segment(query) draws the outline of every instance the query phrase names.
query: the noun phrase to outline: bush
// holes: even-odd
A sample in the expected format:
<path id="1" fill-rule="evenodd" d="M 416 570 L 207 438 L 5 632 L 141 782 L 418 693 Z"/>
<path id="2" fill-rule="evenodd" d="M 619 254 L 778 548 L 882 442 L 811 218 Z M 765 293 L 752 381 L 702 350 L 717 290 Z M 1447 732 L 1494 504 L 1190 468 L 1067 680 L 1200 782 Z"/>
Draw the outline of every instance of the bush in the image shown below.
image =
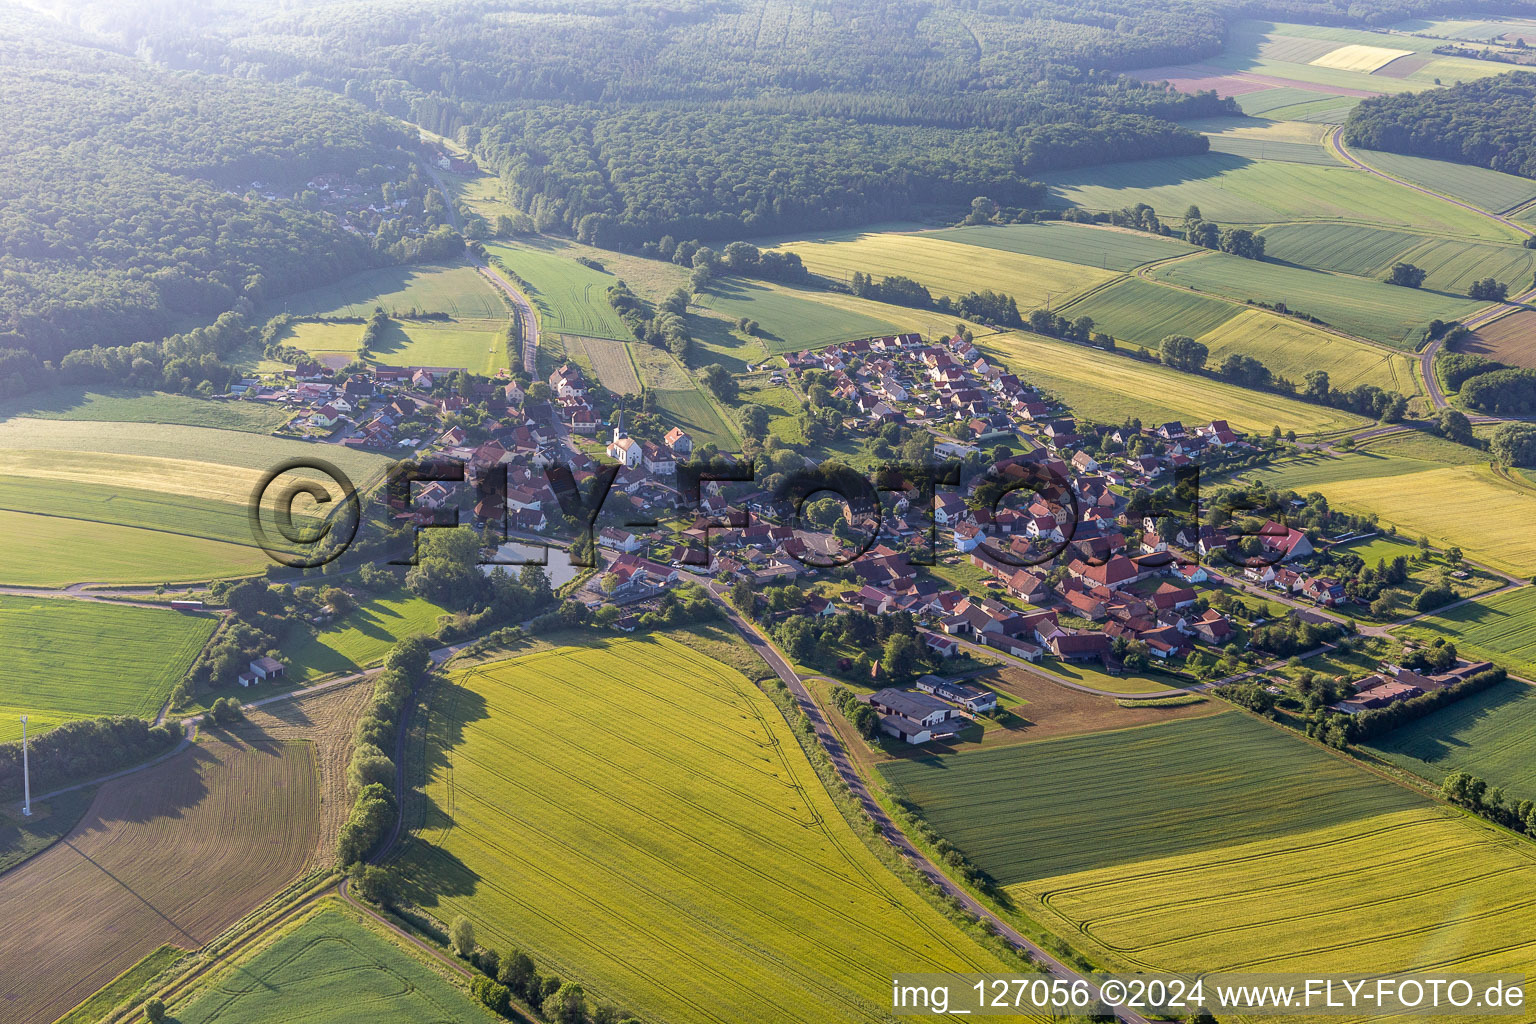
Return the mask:
<path id="1" fill-rule="evenodd" d="M 160 997 L 152 997 L 145 1003 L 144 1010 L 146 1019 L 156 1024 L 160 1024 L 166 1020 L 166 1005 Z"/>
<path id="2" fill-rule="evenodd" d="M 454 953 L 461 958 L 467 959 L 471 957 L 475 948 L 475 934 L 472 922 L 462 915 L 457 915 L 450 926 L 450 945 Z"/>
<path id="3" fill-rule="evenodd" d="M 1414 600 L 1414 609 L 1419 612 L 1426 612 L 1438 608 L 1455 600 L 1457 596 L 1454 591 L 1447 587 L 1441 586 L 1426 587 Z"/>

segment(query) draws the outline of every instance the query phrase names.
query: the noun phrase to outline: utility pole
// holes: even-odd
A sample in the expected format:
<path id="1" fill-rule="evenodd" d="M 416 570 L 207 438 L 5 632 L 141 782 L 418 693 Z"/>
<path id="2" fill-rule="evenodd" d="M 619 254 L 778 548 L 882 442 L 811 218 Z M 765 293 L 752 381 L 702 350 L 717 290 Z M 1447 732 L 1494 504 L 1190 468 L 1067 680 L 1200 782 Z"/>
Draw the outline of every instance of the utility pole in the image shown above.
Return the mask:
<path id="1" fill-rule="evenodd" d="M 23 812 L 24 816 L 31 816 L 30 795 L 30 783 L 26 733 L 27 715 L 23 714 L 20 718 L 22 729 L 23 763 L 24 769 L 24 803 Z"/>

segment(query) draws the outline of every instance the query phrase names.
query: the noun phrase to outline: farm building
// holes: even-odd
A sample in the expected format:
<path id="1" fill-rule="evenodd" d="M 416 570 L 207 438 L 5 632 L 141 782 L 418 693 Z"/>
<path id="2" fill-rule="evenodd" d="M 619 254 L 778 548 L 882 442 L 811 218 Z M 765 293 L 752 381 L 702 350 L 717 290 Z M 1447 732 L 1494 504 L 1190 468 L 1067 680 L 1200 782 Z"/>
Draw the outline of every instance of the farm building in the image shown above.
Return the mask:
<path id="1" fill-rule="evenodd" d="M 268 656 L 264 656 L 249 662 L 249 670 L 259 680 L 268 681 L 285 675 L 286 667 L 282 662 Z"/>

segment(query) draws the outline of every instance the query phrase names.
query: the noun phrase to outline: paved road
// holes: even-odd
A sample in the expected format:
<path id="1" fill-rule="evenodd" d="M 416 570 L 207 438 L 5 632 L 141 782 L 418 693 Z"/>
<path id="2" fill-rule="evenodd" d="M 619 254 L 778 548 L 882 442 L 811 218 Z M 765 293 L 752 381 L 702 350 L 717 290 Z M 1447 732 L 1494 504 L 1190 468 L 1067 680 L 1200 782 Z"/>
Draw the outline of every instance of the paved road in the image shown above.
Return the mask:
<path id="1" fill-rule="evenodd" d="M 817 738 L 827 753 L 835 769 L 877 827 L 881 836 L 939 889 L 962 904 L 969 912 L 985 921 L 1008 942 L 1045 967 L 1050 975 L 1069 981 L 1087 980 L 1003 921 L 942 872 L 917 849 L 874 799 L 862 778 L 854 768 L 839 737 L 822 715 L 821 710 L 791 667 L 754 627 L 743 619 L 724 597 L 722 585 L 711 583 L 705 589 L 721 607 L 728 619 L 749 645 L 779 676 L 811 723 Z M 1149 1024 L 1146 1019 L 1128 1009 L 1115 1008 L 1115 1016 L 1125 1024 Z M 1097 988 L 1088 982 L 1091 991 L 1097 997 Z"/>
<path id="2" fill-rule="evenodd" d="M 518 320 L 522 333 L 522 349 L 523 369 L 532 376 L 537 377 L 538 322 L 530 303 L 522 293 L 499 275 L 487 267 L 479 266 L 478 271 L 495 287 L 504 293 L 519 310 Z"/>

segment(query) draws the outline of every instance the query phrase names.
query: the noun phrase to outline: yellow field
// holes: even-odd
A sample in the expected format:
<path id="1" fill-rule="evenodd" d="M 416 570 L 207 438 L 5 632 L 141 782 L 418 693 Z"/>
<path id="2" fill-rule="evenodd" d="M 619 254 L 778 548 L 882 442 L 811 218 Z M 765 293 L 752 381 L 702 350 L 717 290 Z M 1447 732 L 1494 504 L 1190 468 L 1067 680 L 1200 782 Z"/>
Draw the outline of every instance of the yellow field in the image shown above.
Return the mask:
<path id="1" fill-rule="evenodd" d="M 1276 373 L 1298 382 L 1311 370 L 1327 371 L 1334 387 L 1347 388 L 1368 383 L 1411 396 L 1423 392 L 1412 356 L 1390 352 L 1321 331 L 1304 323 L 1257 309 L 1249 309 L 1196 339 L 1210 348 L 1208 365 L 1217 365 L 1231 352 L 1254 356 Z"/>
<path id="2" fill-rule="evenodd" d="M 1536 890 L 1529 881 L 1536 869 L 1536 848 L 1477 820 L 1426 802 L 1423 806 L 1255 840 L 1064 874 L 1009 886 L 1009 891 L 1065 933 L 1074 931 L 1127 964 L 1153 971 L 1352 971 L 1368 965 L 1373 974 L 1450 968 L 1460 972 L 1524 971 L 1536 953 L 1533 912 Z M 1380 870 L 1388 862 L 1403 870 Z"/>
<path id="3" fill-rule="evenodd" d="M 1311 65 L 1347 71 L 1370 73 L 1400 57 L 1409 55 L 1412 51 L 1357 44 L 1349 44 L 1329 52 L 1309 62 Z"/>
<path id="4" fill-rule="evenodd" d="M 1024 332 L 1010 332 L 977 339 L 979 345 L 1026 381 L 1054 392 L 1072 407 L 1091 411 L 1100 421 L 1116 421 L 1133 415 L 1147 421 L 1183 419 L 1191 423 L 1223 418 L 1241 432 L 1267 432 L 1275 425 L 1304 434 L 1323 433 L 1365 425 L 1366 420 L 1348 413 L 1271 394 L 1249 390 L 1142 361 Z"/>
<path id="5" fill-rule="evenodd" d="M 476 319 L 432 322 L 392 321 L 371 350 L 370 361 L 376 364 L 410 366 L 459 367 L 488 376 L 507 364 L 506 349 L 499 334 L 505 324 L 493 320 Z M 363 330 L 362 324 L 318 322 L 295 323 L 281 341 L 317 357 L 341 355 L 350 358 L 355 355 Z"/>
<path id="6" fill-rule="evenodd" d="M 0 448 L 0 463 L 7 476 L 50 479 L 106 488 L 129 486 L 153 489 L 156 493 L 178 495 L 238 503 L 246 502 L 263 474 L 260 470 L 194 460 L 96 452 Z"/>
<path id="7" fill-rule="evenodd" d="M 1004 964 L 911 891 L 852 833 L 770 699 L 736 670 L 668 639 L 594 641 L 477 667 L 443 684 L 433 700 L 426 747 L 428 819 L 401 856 L 415 899 L 444 922 L 464 913 L 486 945 L 526 948 L 541 966 L 585 985 L 590 995 L 631 1006 L 642 1020 L 697 1024 L 755 1020 L 805 1024 L 888 1021 L 891 970 L 996 971 Z"/>
<path id="8" fill-rule="evenodd" d="M 1320 492 L 1337 508 L 1357 513 L 1373 513 L 1408 537 L 1426 536 L 1437 546 L 1459 546 L 1470 558 L 1526 577 L 1536 571 L 1536 533 L 1529 527 L 1536 522 L 1536 489 L 1499 477 L 1489 465 L 1442 465 L 1416 460 L 1361 454 L 1250 472 L 1269 485 L 1294 489 L 1301 493 Z"/>
<path id="9" fill-rule="evenodd" d="M 1214 138 L 1237 138 L 1268 142 L 1291 142 L 1320 145 L 1330 129 L 1327 125 L 1298 121 L 1272 121 L 1255 118 L 1219 118 L 1206 123 L 1193 122 L 1186 125 Z"/>
<path id="10" fill-rule="evenodd" d="M 1052 307 L 1081 292 L 1120 275 L 1112 272 L 1001 250 L 969 245 L 915 234 L 868 233 L 843 241 L 796 241 L 779 246 L 783 250 L 797 253 L 811 271 L 846 283 L 856 270 L 880 277 L 903 275 L 927 286 L 935 295 L 955 296 L 987 288 L 1014 296 L 1023 311 L 1051 302 Z"/>

